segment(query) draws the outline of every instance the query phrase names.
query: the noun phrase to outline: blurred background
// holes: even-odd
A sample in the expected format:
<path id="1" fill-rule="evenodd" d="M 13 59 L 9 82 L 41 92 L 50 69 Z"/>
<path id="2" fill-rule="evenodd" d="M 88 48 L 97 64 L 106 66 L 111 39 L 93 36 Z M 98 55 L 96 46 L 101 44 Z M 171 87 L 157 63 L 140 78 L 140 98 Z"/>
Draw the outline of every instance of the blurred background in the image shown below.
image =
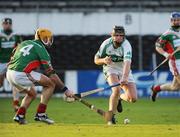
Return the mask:
<path id="1" fill-rule="evenodd" d="M 168 64 L 163 65 L 160 69 L 151 76 L 149 76 L 149 72 L 164 59 L 156 53 L 154 44 L 157 38 L 170 27 L 170 13 L 174 11 L 180 11 L 180 1 L 174 0 L 138 0 L 140 1 L 132 0 L 5 0 L 7 1 L 0 0 L 0 18 L 1 20 L 6 17 L 12 18 L 13 22 L 13 31 L 22 36 L 23 40 L 33 39 L 35 30 L 40 27 L 45 27 L 51 29 L 54 34 L 54 45 L 49 51 L 52 58 L 52 63 L 56 71 L 68 87 L 78 92 L 82 92 L 93 89 L 105 86 L 106 83 L 102 73 L 102 67 L 94 64 L 94 56 L 102 42 L 109 37 L 114 25 L 121 25 L 125 27 L 127 38 L 131 43 L 133 51 L 132 68 L 135 80 L 137 85 L 139 97 L 148 97 L 150 94 L 150 86 L 155 83 L 164 83 L 169 81 L 173 78 L 168 70 Z M 0 97 L 11 97 L 11 89 L 7 81 L 4 81 L 4 85 L 0 90 Z M 176 92 L 170 93 L 162 92 L 159 96 L 168 97 L 176 97 L 180 96 L 180 93 Z M 103 97 L 111 95 L 109 90 L 104 92 L 95 94 L 94 97 Z M 55 96 L 61 96 L 60 92 L 56 89 Z M 37 87 L 38 92 L 41 92 L 41 87 Z"/>

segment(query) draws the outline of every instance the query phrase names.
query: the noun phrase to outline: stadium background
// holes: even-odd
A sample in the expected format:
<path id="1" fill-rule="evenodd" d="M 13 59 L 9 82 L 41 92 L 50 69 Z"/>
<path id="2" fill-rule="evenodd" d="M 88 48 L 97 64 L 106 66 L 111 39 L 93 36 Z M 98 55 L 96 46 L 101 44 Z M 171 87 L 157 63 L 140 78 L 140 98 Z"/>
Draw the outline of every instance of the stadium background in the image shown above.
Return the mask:
<path id="1" fill-rule="evenodd" d="M 152 76 L 148 76 L 149 73 L 155 65 L 160 63 L 163 59 L 163 58 L 155 53 L 154 43 L 159 35 L 167 29 L 169 28 L 170 13 L 173 11 L 179 11 L 180 2 L 174 0 L 170 1 L 166 0 L 146 0 L 137 2 L 134 0 L 122 1 L 114 0 L 93 0 L 89 1 L 85 0 L 54 0 L 50 1 L 46 0 L 7 0 L 5 1 L 0 1 L 0 18 L 9 17 L 13 19 L 13 27 L 14 31 L 21 35 L 24 40 L 33 38 L 34 32 L 38 27 L 47 27 L 54 32 L 54 45 L 49 51 L 52 57 L 52 64 L 59 75 L 65 82 L 67 86 L 76 91 L 80 92 L 105 86 L 106 84 L 101 71 L 101 67 L 95 65 L 93 62 L 94 55 L 98 49 L 103 40 L 109 37 L 113 26 L 116 25 L 122 25 L 125 27 L 127 34 L 127 39 L 131 42 L 133 49 L 133 57 L 132 68 L 138 89 L 138 96 L 149 96 L 150 92 L 150 86 L 154 83 L 164 83 L 170 81 L 172 77 L 168 70 L 167 64 L 162 66 L 160 70 Z M 11 96 L 11 90 L 6 80 L 3 87 L 0 90 L 0 97 L 4 97 Z M 180 96 L 178 92 L 166 94 L 166 92 L 160 94 L 161 96 L 172 97 Z M 110 91 L 107 91 L 93 96 L 109 96 Z M 56 95 L 59 95 L 59 91 L 56 89 Z M 40 86 L 37 91 L 41 91 Z"/>

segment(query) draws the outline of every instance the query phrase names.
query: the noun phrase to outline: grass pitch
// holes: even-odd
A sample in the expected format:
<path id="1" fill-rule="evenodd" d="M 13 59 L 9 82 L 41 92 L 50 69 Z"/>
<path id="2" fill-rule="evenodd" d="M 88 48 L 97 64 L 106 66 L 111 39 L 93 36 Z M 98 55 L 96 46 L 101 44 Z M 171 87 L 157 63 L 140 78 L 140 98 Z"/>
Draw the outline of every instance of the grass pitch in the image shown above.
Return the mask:
<path id="1" fill-rule="evenodd" d="M 35 122 L 33 119 L 39 100 L 38 98 L 32 103 L 27 113 L 26 119 L 28 120 L 28 125 L 19 125 L 14 123 L 12 119 L 14 115 L 11 105 L 11 99 L 0 99 L 0 137 L 153 137 L 180 137 L 180 101 L 178 98 L 168 99 L 158 99 L 155 103 L 150 101 L 149 99 L 139 99 L 137 103 L 132 104 L 123 102 L 123 113 L 116 115 L 118 124 L 114 126 L 107 126 L 104 122 L 101 116 L 93 112 L 82 104 L 78 102 L 72 103 L 67 103 L 60 99 L 56 98 L 52 98 L 48 106 L 47 112 L 49 117 L 54 119 L 56 123 L 53 125 L 47 125 L 43 123 Z M 88 98 L 87 101 L 93 104 L 97 107 L 102 109 L 107 110 L 108 106 L 108 98 Z M 127 125 L 123 125 L 123 120 L 126 118 L 130 119 L 131 123 Z"/>

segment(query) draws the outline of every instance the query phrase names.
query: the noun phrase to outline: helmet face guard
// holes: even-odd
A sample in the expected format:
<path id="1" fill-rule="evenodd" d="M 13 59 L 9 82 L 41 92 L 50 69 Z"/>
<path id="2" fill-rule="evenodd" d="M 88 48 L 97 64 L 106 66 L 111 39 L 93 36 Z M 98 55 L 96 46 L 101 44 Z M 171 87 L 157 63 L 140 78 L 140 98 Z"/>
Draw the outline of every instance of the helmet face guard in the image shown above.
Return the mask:
<path id="1" fill-rule="evenodd" d="M 51 31 L 47 29 L 38 29 L 36 30 L 35 39 L 36 39 L 41 41 L 46 47 L 50 47 L 53 43 L 53 35 Z"/>

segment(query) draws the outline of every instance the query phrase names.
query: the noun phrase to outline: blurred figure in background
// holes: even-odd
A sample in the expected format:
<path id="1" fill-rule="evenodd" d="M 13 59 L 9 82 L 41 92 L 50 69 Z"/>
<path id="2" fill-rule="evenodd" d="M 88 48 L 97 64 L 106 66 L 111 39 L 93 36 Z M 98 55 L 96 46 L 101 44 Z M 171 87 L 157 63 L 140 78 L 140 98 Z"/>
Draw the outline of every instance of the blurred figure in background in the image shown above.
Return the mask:
<path id="1" fill-rule="evenodd" d="M 180 52 L 175 53 L 175 55 L 171 55 L 175 50 L 179 50 L 180 48 L 180 12 L 174 12 L 171 14 L 170 21 L 171 27 L 157 39 L 156 44 L 155 42 L 156 50 L 157 52 L 162 55 L 166 58 L 169 58 L 169 66 L 170 70 L 173 75 L 173 81 L 170 83 L 168 83 L 160 85 L 153 85 L 151 89 L 152 89 L 152 92 L 151 97 L 152 101 L 155 101 L 156 99 L 157 94 L 162 91 L 171 91 L 169 92 L 180 90 Z"/>
<path id="2" fill-rule="evenodd" d="M 56 86 L 65 93 L 66 97 L 67 96 L 72 98 L 73 92 L 68 89 L 61 80 L 56 73 L 51 64 L 51 61 L 50 56 L 46 49 L 46 48 L 50 47 L 53 43 L 53 35 L 51 31 L 47 29 L 43 29 L 39 28 L 41 29 L 37 29 L 34 40 L 27 40 L 18 45 L 12 57 L 8 66 L 7 75 L 7 79 L 12 86 L 18 90 L 18 92 L 24 93 L 26 94 L 21 103 L 21 105 L 16 114 L 14 118 L 14 121 L 18 122 L 20 124 L 26 124 L 25 115 L 27 110 L 31 103 L 35 98 L 36 97 L 35 84 L 40 85 L 43 87 L 43 91 L 42 91 L 39 105 L 38 105 L 36 114 L 34 118 L 34 120 L 44 122 L 48 124 L 53 124 L 54 122 L 52 119 L 48 118 L 47 114 L 46 113 L 47 105 L 54 91 L 55 86 Z M 44 74 L 34 71 L 39 68 L 41 66 L 44 68 L 46 76 Z"/>
<path id="3" fill-rule="evenodd" d="M 2 29 L 0 35 L 0 87 L 4 86 L 3 85 L 4 80 L 6 71 L 7 69 L 7 65 L 10 60 L 11 55 L 14 48 L 22 41 L 21 37 L 14 33 L 12 27 L 12 19 L 10 18 L 4 18 L 2 21 Z M 19 105 L 19 93 L 15 90 L 17 89 L 12 88 L 13 96 L 13 107 L 16 113 L 17 109 L 18 111 Z"/>
<path id="4" fill-rule="evenodd" d="M 130 102 L 135 102 L 137 99 L 137 92 L 136 85 L 133 78 L 131 71 L 131 67 L 132 49 L 131 45 L 127 39 L 125 37 L 125 31 L 123 27 L 121 26 L 114 26 L 112 33 L 110 38 L 106 39 L 101 45 L 98 51 L 95 56 L 94 60 L 95 64 L 99 65 L 103 65 L 103 71 L 106 79 L 109 85 L 112 85 L 116 83 L 121 83 L 121 86 L 116 87 L 112 88 L 112 93 L 109 100 L 109 111 L 112 111 L 114 115 L 113 114 L 112 120 L 112 124 L 116 124 L 115 115 L 116 111 L 121 112 L 122 112 L 122 107 L 121 100 L 127 101 Z M 124 92 L 125 93 L 120 93 L 121 88 L 122 90 L 123 88 Z"/>

